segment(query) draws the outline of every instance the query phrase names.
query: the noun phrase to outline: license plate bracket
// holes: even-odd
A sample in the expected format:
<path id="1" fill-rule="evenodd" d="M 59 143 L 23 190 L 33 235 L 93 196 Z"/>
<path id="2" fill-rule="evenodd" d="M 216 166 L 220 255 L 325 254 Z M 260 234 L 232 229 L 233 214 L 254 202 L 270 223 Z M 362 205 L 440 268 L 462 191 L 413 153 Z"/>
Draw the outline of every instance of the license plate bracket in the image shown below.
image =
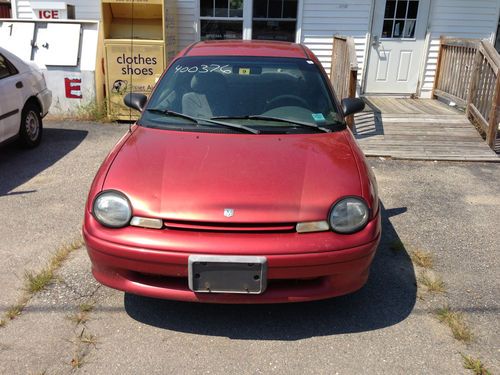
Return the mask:
<path id="1" fill-rule="evenodd" d="M 266 257 L 258 256 L 226 256 L 204 255 L 190 255 L 188 263 L 188 272 L 189 288 L 193 291 L 199 293 L 223 293 L 246 294 L 260 294 L 265 291 L 267 284 L 267 261 Z"/>

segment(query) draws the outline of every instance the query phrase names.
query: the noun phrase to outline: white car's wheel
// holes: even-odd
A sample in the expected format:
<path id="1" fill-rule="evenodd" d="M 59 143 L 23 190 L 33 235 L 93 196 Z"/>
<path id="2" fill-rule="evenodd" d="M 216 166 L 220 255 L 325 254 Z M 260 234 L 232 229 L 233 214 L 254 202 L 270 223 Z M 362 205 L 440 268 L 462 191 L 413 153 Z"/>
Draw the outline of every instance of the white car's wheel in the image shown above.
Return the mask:
<path id="1" fill-rule="evenodd" d="M 41 142 L 43 128 L 42 123 L 42 119 L 40 113 L 39 107 L 32 102 L 28 102 L 23 109 L 21 119 L 20 129 L 19 133 L 20 139 L 21 144 L 25 147 L 32 148 L 37 146 Z"/>

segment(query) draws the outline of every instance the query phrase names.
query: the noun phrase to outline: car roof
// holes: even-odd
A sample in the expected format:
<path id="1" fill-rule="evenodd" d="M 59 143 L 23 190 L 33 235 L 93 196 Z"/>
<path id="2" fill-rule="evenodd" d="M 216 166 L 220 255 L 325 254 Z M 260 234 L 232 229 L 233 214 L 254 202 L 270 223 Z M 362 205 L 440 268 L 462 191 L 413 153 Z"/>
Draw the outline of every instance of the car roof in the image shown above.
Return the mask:
<path id="1" fill-rule="evenodd" d="M 288 42 L 268 41 L 244 40 L 225 40 L 217 41 L 204 41 L 195 43 L 185 49 L 181 55 L 184 56 L 247 56 L 270 57 L 276 57 L 299 58 L 307 59 L 311 58 L 309 50 L 302 45 Z"/>

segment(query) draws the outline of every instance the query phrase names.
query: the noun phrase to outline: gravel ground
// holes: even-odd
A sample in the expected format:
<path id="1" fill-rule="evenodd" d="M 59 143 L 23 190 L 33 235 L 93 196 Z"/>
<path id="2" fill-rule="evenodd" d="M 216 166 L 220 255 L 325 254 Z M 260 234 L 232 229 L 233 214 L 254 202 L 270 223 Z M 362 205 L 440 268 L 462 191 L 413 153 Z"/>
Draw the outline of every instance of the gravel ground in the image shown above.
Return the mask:
<path id="1" fill-rule="evenodd" d="M 32 299 L 21 316 L 0 329 L 0 374 L 61 374 L 73 372 L 91 374 L 184 373 L 371 374 L 430 373 L 465 374 L 460 353 L 480 357 L 492 373 L 500 373 L 499 317 L 500 285 L 497 275 L 499 268 L 500 164 L 418 162 L 369 159 L 379 181 L 380 196 L 384 206 L 383 219 L 384 235 L 367 285 L 355 294 L 326 301 L 288 305 L 240 306 L 203 305 L 157 300 L 135 296 L 99 286 L 90 274 L 90 264 L 84 249 L 75 251 L 59 271 L 57 281 Z M 57 246 L 73 239 L 79 232 L 86 193 L 95 172 L 104 156 L 126 130 L 126 125 L 105 125 L 86 123 L 55 123 L 48 123 L 43 145 L 36 150 L 21 151 L 11 145 L 0 149 L 0 214 L 8 221 L 0 227 L 1 283 L 0 305 L 3 310 L 15 301 L 20 292 L 24 271 L 43 266 Z M 445 280 L 446 294 L 433 295 L 416 286 L 421 269 L 412 264 L 409 254 L 413 248 L 433 253 L 435 273 Z M 444 304 L 463 312 L 475 336 L 474 342 L 466 345 L 453 338 L 448 327 L 437 321 L 433 312 Z M 390 244 L 401 239 L 406 247 L 398 251 L 390 250 Z M 92 312 L 81 313 L 81 304 L 94 303 Z M 79 314 L 89 321 L 77 324 L 74 317 Z"/>

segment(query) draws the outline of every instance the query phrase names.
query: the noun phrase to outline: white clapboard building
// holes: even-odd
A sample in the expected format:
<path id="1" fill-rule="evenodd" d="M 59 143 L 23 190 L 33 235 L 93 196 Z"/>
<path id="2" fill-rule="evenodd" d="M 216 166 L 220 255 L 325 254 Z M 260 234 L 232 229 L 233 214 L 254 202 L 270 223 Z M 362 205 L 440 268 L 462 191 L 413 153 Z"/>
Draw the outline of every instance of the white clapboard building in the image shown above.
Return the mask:
<path id="1" fill-rule="evenodd" d="M 179 49 L 199 40 L 210 38 L 272 39 L 300 42 L 308 46 L 320 59 L 326 70 L 330 71 L 332 38 L 336 34 L 354 37 L 359 68 L 358 74 L 360 94 L 387 94 L 406 95 L 415 94 L 421 97 L 429 97 L 433 86 L 440 36 L 487 39 L 495 43 L 499 21 L 500 0 L 253 0 L 177 0 L 177 33 Z M 100 0 L 74 0 L 62 1 L 52 0 L 51 3 L 62 3 L 74 7 L 75 18 L 83 20 L 100 20 Z M 12 17 L 19 19 L 34 19 L 42 1 L 34 0 L 12 0 Z"/>

